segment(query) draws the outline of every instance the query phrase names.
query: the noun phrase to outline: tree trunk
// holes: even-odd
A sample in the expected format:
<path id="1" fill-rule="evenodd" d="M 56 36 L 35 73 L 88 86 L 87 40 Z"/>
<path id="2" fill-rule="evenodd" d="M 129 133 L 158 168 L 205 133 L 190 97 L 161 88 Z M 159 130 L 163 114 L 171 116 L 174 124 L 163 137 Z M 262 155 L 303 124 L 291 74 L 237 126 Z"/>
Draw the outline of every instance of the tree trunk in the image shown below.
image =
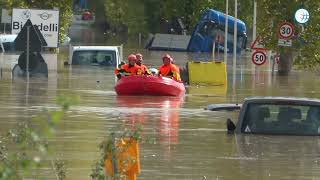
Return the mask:
<path id="1" fill-rule="evenodd" d="M 278 75 L 282 75 L 285 76 L 289 75 L 290 72 L 292 68 L 293 62 L 293 51 L 290 49 L 282 49 L 281 53 L 280 54 L 280 58 L 278 66 Z"/>

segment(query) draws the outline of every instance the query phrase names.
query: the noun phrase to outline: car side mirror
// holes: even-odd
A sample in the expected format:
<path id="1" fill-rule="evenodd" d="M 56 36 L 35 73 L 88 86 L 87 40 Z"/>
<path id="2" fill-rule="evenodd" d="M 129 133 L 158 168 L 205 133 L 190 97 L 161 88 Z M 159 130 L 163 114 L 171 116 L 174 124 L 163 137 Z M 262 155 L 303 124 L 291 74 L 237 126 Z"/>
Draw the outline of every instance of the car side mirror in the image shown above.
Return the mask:
<path id="1" fill-rule="evenodd" d="M 232 121 L 232 120 L 228 118 L 226 122 L 227 130 L 228 134 L 230 134 L 234 133 L 235 128 L 236 130 L 236 126 Z"/>
<path id="2" fill-rule="evenodd" d="M 65 61 L 64 64 L 65 66 L 70 64 L 67 62 L 69 61 Z"/>
<path id="3" fill-rule="evenodd" d="M 247 36 L 245 36 L 244 39 L 242 46 L 244 46 L 241 48 L 246 49 L 247 45 Z"/>

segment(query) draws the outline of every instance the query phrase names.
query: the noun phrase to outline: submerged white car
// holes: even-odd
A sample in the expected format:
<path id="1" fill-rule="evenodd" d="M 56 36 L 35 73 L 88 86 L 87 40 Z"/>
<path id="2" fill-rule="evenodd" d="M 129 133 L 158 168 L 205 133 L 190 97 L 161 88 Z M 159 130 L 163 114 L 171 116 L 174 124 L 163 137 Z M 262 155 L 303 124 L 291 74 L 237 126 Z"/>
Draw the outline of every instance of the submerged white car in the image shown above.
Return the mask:
<path id="1" fill-rule="evenodd" d="M 16 39 L 17 35 L 15 34 L 0 34 L 0 52 L 5 52 L 10 51 L 8 52 L 15 51 L 14 46 L 14 40 Z"/>
<path id="2" fill-rule="evenodd" d="M 238 120 L 236 126 L 229 118 L 227 121 L 227 127 L 229 132 L 234 132 L 238 134 L 261 134 L 284 135 L 320 135 L 320 100 L 316 99 L 289 97 L 252 97 L 245 100 L 242 106 L 234 105 L 234 109 L 240 109 Z M 209 105 L 207 109 L 211 110 L 223 110 L 220 105 L 218 109 L 215 108 L 219 106 Z M 225 109 L 230 109 L 230 105 Z"/>

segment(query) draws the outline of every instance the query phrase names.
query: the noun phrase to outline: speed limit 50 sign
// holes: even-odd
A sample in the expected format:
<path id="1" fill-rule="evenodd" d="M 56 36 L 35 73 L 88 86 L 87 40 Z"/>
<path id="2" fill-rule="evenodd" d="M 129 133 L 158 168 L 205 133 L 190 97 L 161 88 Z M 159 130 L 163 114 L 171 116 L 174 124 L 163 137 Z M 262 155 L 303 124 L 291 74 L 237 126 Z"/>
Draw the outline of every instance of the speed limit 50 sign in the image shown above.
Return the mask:
<path id="1" fill-rule="evenodd" d="M 293 24 L 292 24 L 288 22 L 284 22 L 280 24 L 278 34 L 280 38 L 284 39 L 288 39 L 292 37 L 294 33 L 294 28 Z"/>
<path id="2" fill-rule="evenodd" d="M 252 62 L 256 65 L 263 65 L 266 61 L 267 58 L 265 52 L 261 51 L 255 51 L 252 55 Z"/>

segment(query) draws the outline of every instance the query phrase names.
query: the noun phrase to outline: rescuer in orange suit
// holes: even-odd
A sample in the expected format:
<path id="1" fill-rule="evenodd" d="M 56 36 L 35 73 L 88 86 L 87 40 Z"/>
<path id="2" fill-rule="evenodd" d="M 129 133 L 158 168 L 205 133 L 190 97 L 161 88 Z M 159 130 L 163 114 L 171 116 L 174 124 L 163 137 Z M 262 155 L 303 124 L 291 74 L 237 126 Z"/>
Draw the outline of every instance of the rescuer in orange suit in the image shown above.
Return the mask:
<path id="1" fill-rule="evenodd" d="M 136 56 L 137 60 L 136 63 L 139 67 L 140 66 L 141 73 L 140 71 L 138 74 L 145 75 L 151 75 L 151 73 L 148 69 L 147 66 L 142 63 L 143 59 L 143 57 L 141 53 L 137 53 Z"/>
<path id="2" fill-rule="evenodd" d="M 136 63 L 136 59 L 137 61 L 136 55 L 132 54 L 131 53 L 128 57 L 128 62 L 130 63 L 126 64 L 120 66 L 122 67 L 116 69 L 115 72 L 116 76 L 117 74 L 118 79 L 120 79 L 122 75 L 127 76 L 140 74 L 138 73 L 141 71 L 139 66 Z"/>
<path id="3" fill-rule="evenodd" d="M 168 54 L 167 54 L 162 57 L 163 63 L 163 65 L 159 67 L 159 75 L 172 78 L 173 79 L 177 81 L 181 81 L 179 68 L 175 65 L 173 63 L 173 58 Z"/>

